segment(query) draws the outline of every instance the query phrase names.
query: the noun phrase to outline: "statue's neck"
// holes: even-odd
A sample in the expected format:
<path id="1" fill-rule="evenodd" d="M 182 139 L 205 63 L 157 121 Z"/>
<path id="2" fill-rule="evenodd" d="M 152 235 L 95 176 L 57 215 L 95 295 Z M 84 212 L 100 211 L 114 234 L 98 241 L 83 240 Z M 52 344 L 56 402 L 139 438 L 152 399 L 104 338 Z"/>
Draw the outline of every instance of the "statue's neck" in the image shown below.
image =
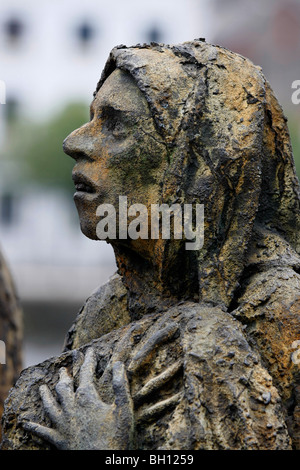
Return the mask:
<path id="1" fill-rule="evenodd" d="M 196 272 L 194 278 L 191 274 L 190 265 L 187 267 L 180 257 L 172 263 L 157 262 L 157 258 L 153 257 L 156 263 L 142 256 L 125 246 L 119 244 L 113 246 L 119 273 L 122 277 L 124 284 L 128 290 L 128 302 L 129 312 L 132 320 L 136 320 L 148 313 L 162 311 L 181 300 L 197 300 L 198 288 L 198 280 Z"/>

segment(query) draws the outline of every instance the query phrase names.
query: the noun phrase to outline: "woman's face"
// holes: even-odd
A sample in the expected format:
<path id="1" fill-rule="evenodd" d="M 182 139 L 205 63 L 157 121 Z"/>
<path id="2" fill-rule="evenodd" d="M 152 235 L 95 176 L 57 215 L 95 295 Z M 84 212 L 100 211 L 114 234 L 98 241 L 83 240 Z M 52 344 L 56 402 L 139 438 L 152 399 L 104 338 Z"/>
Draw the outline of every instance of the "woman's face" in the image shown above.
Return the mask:
<path id="1" fill-rule="evenodd" d="M 167 156 L 166 147 L 156 129 L 146 99 L 130 75 L 117 68 L 107 79 L 101 87 L 91 105 L 91 120 L 80 128 L 72 132 L 64 141 L 64 151 L 74 159 L 75 163 L 72 175 L 76 189 L 74 197 L 80 220 L 81 230 L 88 238 L 97 239 L 96 228 L 99 218 L 96 214 L 97 207 L 101 204 L 113 204 L 118 218 L 119 196 L 127 196 L 129 208 L 130 204 L 139 203 L 147 206 L 149 215 L 151 204 L 160 202 L 161 183 L 167 164 Z"/>

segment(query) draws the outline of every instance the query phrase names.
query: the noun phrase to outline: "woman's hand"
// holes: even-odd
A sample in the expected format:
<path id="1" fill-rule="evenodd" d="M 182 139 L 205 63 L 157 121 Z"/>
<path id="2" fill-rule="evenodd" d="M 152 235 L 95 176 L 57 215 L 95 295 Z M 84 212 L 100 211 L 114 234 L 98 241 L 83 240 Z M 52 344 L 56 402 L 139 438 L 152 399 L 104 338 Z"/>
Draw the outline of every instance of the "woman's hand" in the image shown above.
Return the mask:
<path id="1" fill-rule="evenodd" d="M 112 377 L 112 385 L 115 397 L 114 403 L 110 405 L 103 402 L 100 398 L 94 384 L 94 379 L 96 367 L 96 357 L 93 349 L 89 348 L 86 353 L 85 359 L 80 369 L 78 389 L 74 392 L 74 384 L 65 367 L 60 369 L 60 378 L 55 388 L 59 402 L 54 397 L 46 385 L 40 386 L 40 393 L 45 413 L 51 421 L 53 427 L 51 428 L 32 422 L 23 422 L 23 427 L 59 449 L 76 450 L 74 449 L 85 450 L 93 449 L 102 450 L 125 450 L 133 447 L 134 424 L 134 406 L 135 408 L 135 422 L 145 422 L 152 420 L 169 409 L 175 407 L 183 395 L 179 393 L 162 400 L 156 400 L 151 404 L 156 393 L 169 382 L 173 380 L 182 368 L 182 360 L 177 361 L 155 377 L 151 379 L 131 398 L 127 376 L 123 362 L 117 361 L 111 365 Z M 171 322 L 151 335 L 143 345 L 137 349 L 128 366 L 129 377 L 140 373 L 148 359 L 161 344 L 171 341 L 179 329 L 178 324 Z"/>
<path id="2" fill-rule="evenodd" d="M 60 368 L 60 377 L 55 389 L 61 404 L 56 401 L 46 384 L 40 387 L 40 392 L 45 412 L 53 423 L 53 428 L 49 428 L 38 423 L 28 422 L 23 423 L 24 428 L 40 437 L 53 445 L 58 449 L 71 450 L 87 450 L 91 449 L 98 450 L 125 450 L 130 448 L 134 429 L 133 420 L 133 407 L 126 373 L 123 363 L 117 361 L 112 367 L 112 384 L 115 396 L 115 402 L 111 405 L 104 403 L 100 398 L 93 382 L 96 366 L 96 359 L 93 349 L 88 348 L 84 362 L 80 369 L 79 386 L 75 392 L 72 379 L 65 368 Z"/>

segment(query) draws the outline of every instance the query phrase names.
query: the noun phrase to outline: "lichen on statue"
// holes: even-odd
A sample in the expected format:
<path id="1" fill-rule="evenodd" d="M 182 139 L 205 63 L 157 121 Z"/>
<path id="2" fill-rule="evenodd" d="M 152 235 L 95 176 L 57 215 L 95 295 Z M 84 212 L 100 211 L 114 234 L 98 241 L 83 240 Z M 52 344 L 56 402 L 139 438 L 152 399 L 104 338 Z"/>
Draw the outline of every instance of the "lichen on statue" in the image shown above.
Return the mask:
<path id="1" fill-rule="evenodd" d="M 112 204 L 117 208 L 119 195 L 127 196 L 129 204 L 204 204 L 205 208 L 205 238 L 202 250 L 186 251 L 184 239 L 111 239 L 119 272 L 88 299 L 67 336 L 63 355 L 25 370 L 6 404 L 3 448 L 186 449 L 283 449 L 300 448 L 300 396 L 299 365 L 291 360 L 293 346 L 300 338 L 300 208 L 299 185 L 295 172 L 286 118 L 261 70 L 246 59 L 221 47 L 196 40 L 175 46 L 153 44 L 133 47 L 119 46 L 112 50 L 97 87 L 91 107 L 91 121 L 69 135 L 64 143 L 65 152 L 75 159 L 73 178 L 77 189 L 75 200 L 83 233 L 92 239 L 96 238 L 98 204 Z M 81 441 L 76 430 L 80 429 L 86 439 Z M 93 423 L 88 432 L 86 422 Z M 77 423 L 73 432 L 70 422 Z M 22 395 L 27 397 L 25 409 Z"/>

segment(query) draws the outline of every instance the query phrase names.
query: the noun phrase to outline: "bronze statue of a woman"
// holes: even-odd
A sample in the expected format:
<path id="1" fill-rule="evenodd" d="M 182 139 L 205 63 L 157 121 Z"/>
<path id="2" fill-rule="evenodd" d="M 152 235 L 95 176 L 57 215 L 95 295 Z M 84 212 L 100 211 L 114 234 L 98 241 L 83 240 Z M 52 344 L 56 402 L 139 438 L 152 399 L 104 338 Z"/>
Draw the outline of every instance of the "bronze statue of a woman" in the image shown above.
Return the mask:
<path id="1" fill-rule="evenodd" d="M 204 205 L 204 244 L 199 250 L 186 250 L 185 238 L 107 237 L 115 252 L 119 272 L 88 299 L 68 334 L 62 355 L 25 370 L 10 394 L 5 407 L 2 449 L 274 449 L 300 449 L 300 374 L 297 348 L 300 342 L 300 199 L 286 119 L 261 70 L 246 59 L 221 47 L 196 40 L 175 46 L 156 44 L 114 48 L 106 64 L 92 101 L 90 122 L 73 132 L 64 142 L 64 149 L 75 161 L 73 177 L 76 188 L 75 200 L 83 233 L 92 239 L 97 239 L 98 207 L 106 203 L 116 207 L 117 229 L 121 223 L 119 197 L 126 197 L 128 205 L 139 204 L 150 210 L 152 204 Z"/>

